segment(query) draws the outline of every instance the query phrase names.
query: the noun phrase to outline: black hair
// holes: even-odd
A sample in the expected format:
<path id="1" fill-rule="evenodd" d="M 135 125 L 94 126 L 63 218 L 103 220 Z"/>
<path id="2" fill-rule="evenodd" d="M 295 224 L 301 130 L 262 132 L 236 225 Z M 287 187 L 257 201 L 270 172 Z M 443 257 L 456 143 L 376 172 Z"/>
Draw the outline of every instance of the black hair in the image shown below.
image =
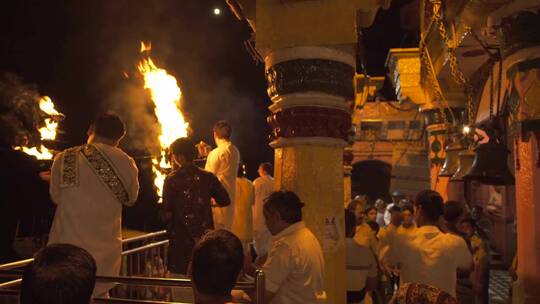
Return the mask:
<path id="1" fill-rule="evenodd" d="M 364 211 L 366 215 L 372 210 L 373 210 L 377 211 L 377 208 L 373 205 L 368 205 L 365 209 L 365 211 Z"/>
<path id="2" fill-rule="evenodd" d="M 405 204 L 401 207 L 401 211 L 408 211 L 412 213 L 413 215 L 414 213 L 414 206 L 411 204 L 407 204 L 409 203 Z"/>
<path id="3" fill-rule="evenodd" d="M 450 200 L 452 201 L 447 201 L 444 205 L 443 212 L 444 210 L 444 214 L 443 216 L 446 221 L 451 222 L 456 222 L 460 217 L 463 213 L 463 208 L 461 203 L 457 201 L 454 201 Z"/>
<path id="4" fill-rule="evenodd" d="M 403 209 L 399 206 L 395 204 L 393 205 L 389 208 L 389 212 L 392 213 L 397 212 L 401 212 L 402 210 Z"/>
<path id="5" fill-rule="evenodd" d="M 466 223 L 470 224 L 473 229 L 477 230 L 477 225 L 475 220 L 471 217 L 467 217 L 463 219 L 460 222 L 461 224 Z"/>
<path id="6" fill-rule="evenodd" d="M 415 199 L 415 205 L 420 206 L 422 210 L 422 214 L 429 220 L 433 221 L 437 221 L 442 216 L 443 212 L 443 200 L 439 193 L 435 191 L 431 190 L 423 190 L 418 193 Z"/>
<path id="7" fill-rule="evenodd" d="M 350 238 L 354 237 L 356 229 L 356 217 L 354 213 L 348 209 L 345 209 L 345 228 L 346 236 Z"/>
<path id="8" fill-rule="evenodd" d="M 298 222 L 302 220 L 302 209 L 304 205 L 300 200 L 300 199 L 294 192 L 290 191 L 275 191 L 265 200 L 264 209 L 269 210 L 275 211 L 279 213 L 281 217 L 281 219 L 287 223 L 292 224 Z"/>
<path id="9" fill-rule="evenodd" d="M 261 163 L 260 166 L 267 174 L 272 175 L 273 173 L 273 165 L 269 162 L 263 162 L 265 163 Z"/>
<path id="10" fill-rule="evenodd" d="M 113 113 L 103 113 L 97 117 L 94 121 L 93 125 L 93 129 L 96 135 L 106 138 L 116 140 L 121 139 L 125 135 L 126 131 L 125 126 L 123 122 L 119 116 Z"/>
<path id="11" fill-rule="evenodd" d="M 170 147 L 170 151 L 176 156 L 181 155 L 184 157 L 187 162 L 191 162 L 197 156 L 198 152 L 194 144 L 191 139 L 187 138 L 178 138 L 172 143 Z"/>
<path id="12" fill-rule="evenodd" d="M 379 224 L 377 222 L 371 221 L 367 221 L 367 223 L 370 227 L 373 232 L 374 232 L 376 236 L 378 232 L 379 232 L 380 228 Z"/>
<path id="13" fill-rule="evenodd" d="M 354 199 L 347 205 L 347 209 L 353 212 L 353 214 L 356 210 L 357 206 L 363 204 L 364 202 L 362 200 L 358 199 Z"/>
<path id="14" fill-rule="evenodd" d="M 90 302 L 95 283 L 96 275 L 96 264 L 92 256 L 84 249 L 68 244 L 52 244 L 42 249 L 35 254 L 34 261 L 25 267 L 22 278 L 20 301 L 21 304 L 46 304 L 50 303 L 61 304 L 85 304 Z"/>
<path id="15" fill-rule="evenodd" d="M 192 260 L 192 279 L 197 291 L 205 295 L 220 296 L 226 296 L 230 294 L 237 280 L 244 261 L 244 257 L 243 248 L 240 240 L 232 233 L 226 230 L 220 229 L 209 232 L 203 236 L 193 249 Z"/>
<path id="16" fill-rule="evenodd" d="M 220 120 L 214 124 L 213 130 L 216 134 L 218 138 L 222 139 L 229 140 L 232 134 L 232 128 L 229 122 L 225 120 Z"/>

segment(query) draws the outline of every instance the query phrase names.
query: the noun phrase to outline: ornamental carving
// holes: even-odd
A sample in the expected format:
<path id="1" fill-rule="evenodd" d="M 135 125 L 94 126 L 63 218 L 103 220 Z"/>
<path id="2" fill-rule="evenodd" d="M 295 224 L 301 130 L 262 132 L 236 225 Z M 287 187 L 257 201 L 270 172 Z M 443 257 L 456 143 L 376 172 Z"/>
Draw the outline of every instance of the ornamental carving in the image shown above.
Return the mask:
<path id="1" fill-rule="evenodd" d="M 347 140 L 351 126 L 351 118 L 350 114 L 342 110 L 337 109 L 309 106 L 287 108 L 274 113 L 268 117 L 268 122 L 272 128 L 271 139 L 273 140 L 282 137 L 286 138 L 301 137 L 324 137 L 337 138 Z"/>
<path id="2" fill-rule="evenodd" d="M 354 70 L 352 66 L 341 62 L 321 59 L 297 59 L 278 63 L 272 66 L 266 71 L 266 75 L 268 83 L 268 94 L 271 98 L 286 94 L 306 92 L 310 91 L 315 92 L 320 92 L 343 97 L 349 100 L 354 98 L 353 82 Z"/>

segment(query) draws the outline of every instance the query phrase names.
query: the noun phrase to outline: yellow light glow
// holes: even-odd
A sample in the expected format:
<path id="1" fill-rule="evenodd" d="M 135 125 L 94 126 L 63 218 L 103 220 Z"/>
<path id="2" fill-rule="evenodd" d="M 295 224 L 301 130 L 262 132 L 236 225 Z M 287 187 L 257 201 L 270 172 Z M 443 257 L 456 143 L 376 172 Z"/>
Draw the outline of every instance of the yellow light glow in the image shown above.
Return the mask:
<path id="1" fill-rule="evenodd" d="M 214 11 L 214 15 L 220 15 L 221 13 L 221 12 L 220 8 L 214 8 L 213 13 Z"/>
<path id="2" fill-rule="evenodd" d="M 45 118 L 45 126 L 39 129 L 40 136 L 41 140 L 52 140 L 56 139 L 58 123 L 51 118 Z M 22 151 L 39 159 L 45 160 L 48 159 L 52 159 L 53 155 L 43 144 L 39 148 L 35 147 L 30 148 L 26 147 L 17 147 L 16 149 Z M 49 115 L 62 115 L 55 108 L 51 98 L 47 96 L 42 96 L 39 102 L 39 106 L 42 111 Z"/>
<path id="3" fill-rule="evenodd" d="M 161 201 L 163 182 L 166 176 L 161 169 L 171 168 L 171 164 L 166 159 L 165 151 L 175 139 L 182 137 L 187 137 L 189 125 L 185 119 L 180 109 L 180 102 L 182 94 L 175 77 L 169 74 L 165 69 L 159 68 L 155 65 L 150 57 L 144 59 L 139 63 L 138 68 L 144 79 L 144 88 L 148 90 L 151 98 L 154 104 L 154 111 L 160 127 L 159 140 L 161 151 L 160 157 L 152 160 L 155 176 L 154 183 L 158 190 L 158 194 Z M 151 48 L 151 44 L 141 43 L 141 52 L 149 51 Z"/>
<path id="4" fill-rule="evenodd" d="M 463 133 L 465 134 L 469 134 L 471 130 L 472 129 L 468 126 L 464 126 L 463 129 Z"/>

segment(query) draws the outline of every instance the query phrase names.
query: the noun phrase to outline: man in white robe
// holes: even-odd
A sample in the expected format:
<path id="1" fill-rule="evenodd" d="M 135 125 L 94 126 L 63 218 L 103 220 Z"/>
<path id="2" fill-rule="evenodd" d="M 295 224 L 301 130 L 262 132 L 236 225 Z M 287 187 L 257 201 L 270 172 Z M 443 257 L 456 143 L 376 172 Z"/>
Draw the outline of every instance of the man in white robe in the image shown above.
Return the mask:
<path id="1" fill-rule="evenodd" d="M 227 121 L 219 121 L 214 125 L 213 132 L 213 136 L 217 147 L 210 152 L 207 158 L 205 169 L 217 176 L 229 195 L 231 205 L 219 208 L 213 208 L 214 225 L 216 229 L 225 229 L 231 231 L 234 217 L 235 207 L 236 178 L 240 160 L 240 153 L 230 140 L 232 133 L 232 129 L 230 125 Z"/>
<path id="2" fill-rule="evenodd" d="M 253 181 L 255 192 L 255 202 L 252 209 L 253 217 L 253 232 L 254 248 L 258 256 L 262 258 L 268 254 L 272 245 L 272 236 L 265 223 L 265 220 L 263 214 L 263 208 L 266 200 L 274 190 L 274 180 L 272 176 L 273 166 L 269 163 L 260 163 L 258 170 L 259 177 Z"/>
<path id="3" fill-rule="evenodd" d="M 51 170 L 50 195 L 57 207 L 49 237 L 49 244 L 58 243 L 66 243 L 81 247 L 88 251 L 95 258 L 97 265 L 97 275 L 114 276 L 119 275 L 121 264 L 122 239 L 121 228 L 122 205 L 132 206 L 137 199 L 139 187 L 138 178 L 138 170 L 133 159 L 117 147 L 125 132 L 124 124 L 116 114 L 104 114 L 99 116 L 90 128 L 88 133 L 89 137 L 86 145 L 71 148 L 60 153 L 56 156 Z M 96 284 L 93 295 L 98 297 L 107 296 L 108 291 L 112 286 L 108 284 Z"/>

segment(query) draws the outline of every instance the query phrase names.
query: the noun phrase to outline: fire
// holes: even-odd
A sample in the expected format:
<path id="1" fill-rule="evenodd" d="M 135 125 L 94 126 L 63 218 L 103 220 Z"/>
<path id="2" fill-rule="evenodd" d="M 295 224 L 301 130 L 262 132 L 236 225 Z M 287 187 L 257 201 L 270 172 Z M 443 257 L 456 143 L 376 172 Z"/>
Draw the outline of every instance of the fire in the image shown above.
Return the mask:
<path id="1" fill-rule="evenodd" d="M 50 97 L 46 96 L 42 96 L 39 102 L 39 108 L 50 117 L 45 118 L 45 126 L 39 129 L 41 140 L 53 140 L 56 138 L 58 123 L 53 117 L 64 116 L 56 110 L 52 101 Z M 30 148 L 26 147 L 17 147 L 17 149 L 22 151 L 39 159 L 52 159 L 53 155 L 42 143 L 40 147 L 34 147 Z"/>
<path id="2" fill-rule="evenodd" d="M 39 129 L 41 135 L 41 139 L 52 140 L 56 139 L 56 130 L 58 126 L 58 122 L 49 117 L 45 119 L 45 126 Z M 61 115 L 54 107 L 52 100 L 47 96 L 43 96 L 40 101 L 40 109 L 47 114 L 51 116 L 57 116 Z"/>
<path id="3" fill-rule="evenodd" d="M 159 141 L 161 149 L 161 156 L 152 160 L 153 164 L 153 170 L 156 176 L 154 180 L 154 183 L 158 190 L 158 194 L 161 199 L 162 194 L 163 182 L 166 175 L 161 170 L 171 168 L 171 164 L 167 160 L 165 151 L 175 139 L 182 137 L 187 137 L 189 125 L 185 119 L 180 109 L 180 102 L 182 94 L 175 77 L 169 74 L 165 69 L 159 68 L 155 65 L 151 58 L 147 57 L 139 63 L 138 68 L 144 79 L 144 88 L 149 90 L 151 98 L 154 104 L 154 111 L 160 127 Z M 151 51 L 151 43 L 146 44 L 141 41 L 141 53 Z"/>

